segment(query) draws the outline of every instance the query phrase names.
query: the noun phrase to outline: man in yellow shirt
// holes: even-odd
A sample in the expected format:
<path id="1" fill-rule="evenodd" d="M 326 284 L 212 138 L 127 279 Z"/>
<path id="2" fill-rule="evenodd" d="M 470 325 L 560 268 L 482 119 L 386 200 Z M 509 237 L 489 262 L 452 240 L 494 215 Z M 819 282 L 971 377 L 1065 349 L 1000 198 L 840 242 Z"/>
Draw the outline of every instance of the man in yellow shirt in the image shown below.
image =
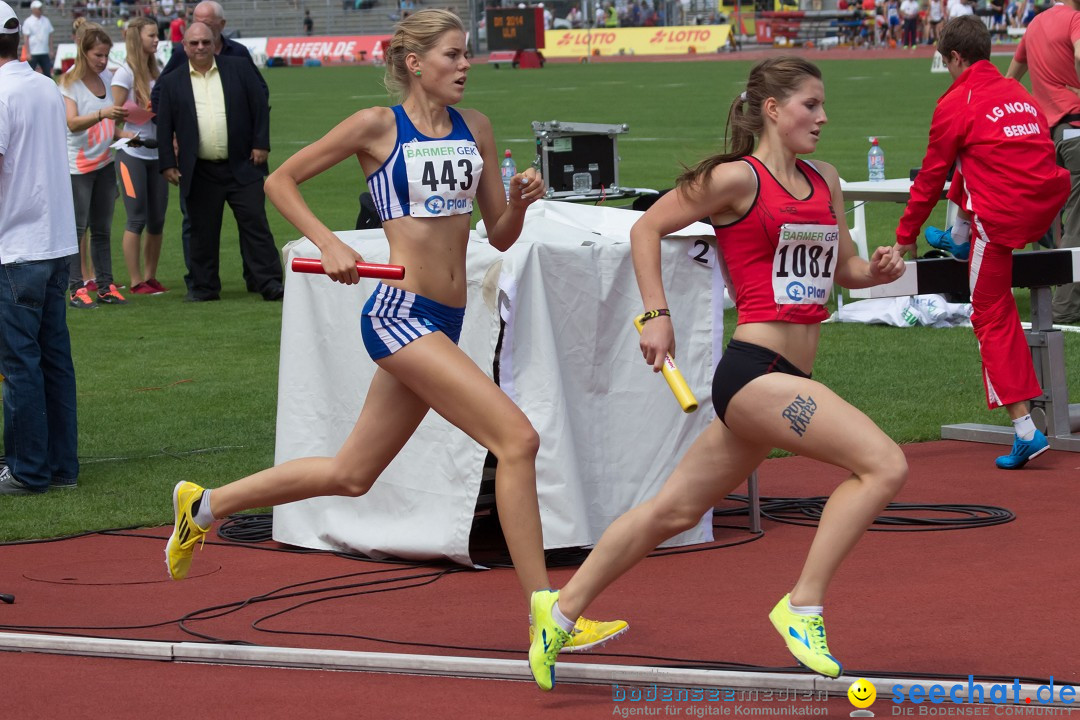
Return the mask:
<path id="1" fill-rule="evenodd" d="M 179 186 L 189 212 L 191 230 L 189 302 L 220 300 L 221 284 L 218 271 L 221 222 L 225 203 L 231 207 L 237 223 L 242 253 L 247 260 L 257 289 L 267 301 L 280 300 L 283 296 L 281 261 L 266 218 L 263 182 L 266 175 L 269 149 L 269 105 L 255 68 L 248 60 L 214 55 L 212 30 L 204 23 L 193 23 L 184 34 L 184 48 L 189 61 L 187 72 L 180 70 L 159 78 L 158 135 L 163 138 L 176 137 L 176 152 L 170 142 L 160 142 L 159 151 L 160 170 L 168 181 Z"/>

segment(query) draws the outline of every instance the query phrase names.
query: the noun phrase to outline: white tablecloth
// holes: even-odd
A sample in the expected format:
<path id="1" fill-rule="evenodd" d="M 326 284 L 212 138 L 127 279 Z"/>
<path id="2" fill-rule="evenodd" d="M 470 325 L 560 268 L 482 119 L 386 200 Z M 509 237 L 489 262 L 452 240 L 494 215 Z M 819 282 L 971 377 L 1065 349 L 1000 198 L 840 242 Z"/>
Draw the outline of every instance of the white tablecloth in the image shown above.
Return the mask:
<path id="1" fill-rule="evenodd" d="M 698 223 L 663 243 L 665 283 L 677 334 L 679 365 L 702 405 L 697 414 L 683 415 L 663 380 L 643 363 L 631 318 L 642 310 L 629 252 L 628 230 L 640 214 L 629 210 L 540 202 L 529 209 L 520 240 L 504 255 L 485 243 L 482 225 L 470 238 L 467 261 L 468 303 L 460 347 L 491 375 L 501 315 L 506 324 L 500 364 L 500 384 L 529 417 L 541 436 L 537 478 L 546 549 L 593 545 L 613 519 L 655 493 L 694 438 L 714 416 L 709 399 L 712 370 L 722 336 L 723 282 L 712 261 L 712 229 Z M 468 540 L 487 451 L 432 412 L 368 494 L 360 498 L 318 498 L 274 508 L 274 539 L 294 545 L 417 559 L 445 557 L 469 565 Z M 304 456 L 335 454 L 354 424 L 375 368 L 363 348 L 358 325 L 361 309 L 376 281 L 347 288 L 320 276 L 288 273 L 283 313 L 277 430 L 276 463 Z M 350 231 L 338 235 L 371 262 L 386 262 L 389 252 L 382 231 Z M 705 516 L 697 528 L 672 540 L 671 546 L 712 540 L 710 517 Z M 285 247 L 285 258 L 319 256 L 314 244 L 302 239 Z"/>

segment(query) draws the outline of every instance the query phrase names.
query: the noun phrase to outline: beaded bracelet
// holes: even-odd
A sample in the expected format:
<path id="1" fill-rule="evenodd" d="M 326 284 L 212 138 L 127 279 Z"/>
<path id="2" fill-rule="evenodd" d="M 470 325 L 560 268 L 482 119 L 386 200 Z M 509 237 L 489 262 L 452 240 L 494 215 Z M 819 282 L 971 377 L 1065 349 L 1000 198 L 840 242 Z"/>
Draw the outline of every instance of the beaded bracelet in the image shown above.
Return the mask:
<path id="1" fill-rule="evenodd" d="M 641 322 L 644 323 L 652 319 L 662 316 L 670 317 L 670 311 L 666 308 L 657 309 L 648 311 L 643 314 Z"/>

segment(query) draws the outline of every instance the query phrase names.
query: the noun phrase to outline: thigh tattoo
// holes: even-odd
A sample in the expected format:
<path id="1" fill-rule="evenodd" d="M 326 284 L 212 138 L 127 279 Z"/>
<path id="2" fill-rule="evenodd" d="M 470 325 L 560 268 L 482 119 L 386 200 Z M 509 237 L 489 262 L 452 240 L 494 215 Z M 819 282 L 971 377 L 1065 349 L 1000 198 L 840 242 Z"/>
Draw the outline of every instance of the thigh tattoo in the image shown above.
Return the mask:
<path id="1" fill-rule="evenodd" d="M 804 400 L 800 395 L 796 395 L 795 400 L 780 413 L 784 419 L 790 423 L 790 429 L 796 433 L 801 438 L 806 431 L 816 409 L 817 405 L 813 398 L 809 396 Z"/>

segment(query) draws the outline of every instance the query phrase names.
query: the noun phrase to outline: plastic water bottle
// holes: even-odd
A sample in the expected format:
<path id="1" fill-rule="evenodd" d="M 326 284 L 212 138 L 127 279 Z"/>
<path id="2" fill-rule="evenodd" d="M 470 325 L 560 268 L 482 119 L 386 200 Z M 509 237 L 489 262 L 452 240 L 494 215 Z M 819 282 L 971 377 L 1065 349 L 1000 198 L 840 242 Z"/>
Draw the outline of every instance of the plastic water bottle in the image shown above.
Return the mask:
<path id="1" fill-rule="evenodd" d="M 507 200 L 509 199 L 511 180 L 517 173 L 516 165 L 511 155 L 511 151 L 508 148 L 505 152 L 503 161 L 500 164 L 501 175 Z"/>
<path id="2" fill-rule="evenodd" d="M 868 153 L 867 159 L 869 180 L 875 182 L 885 180 L 885 158 L 884 153 L 879 145 L 877 137 L 871 137 L 871 147 Z"/>

